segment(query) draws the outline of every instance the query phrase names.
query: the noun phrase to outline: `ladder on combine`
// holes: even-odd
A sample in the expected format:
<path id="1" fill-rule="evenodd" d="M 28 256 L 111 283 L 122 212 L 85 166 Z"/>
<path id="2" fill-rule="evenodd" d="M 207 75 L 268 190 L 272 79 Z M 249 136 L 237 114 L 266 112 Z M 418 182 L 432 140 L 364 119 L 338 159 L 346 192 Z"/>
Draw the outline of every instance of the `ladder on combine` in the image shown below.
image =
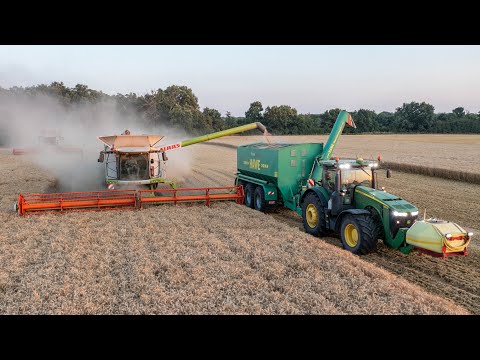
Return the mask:
<path id="1" fill-rule="evenodd" d="M 112 190 L 88 192 L 75 192 L 44 194 L 20 194 L 14 210 L 21 216 L 54 212 L 95 211 L 133 209 L 140 209 L 147 204 L 159 204 L 172 203 L 174 204 L 186 202 L 205 202 L 205 206 L 210 206 L 212 201 L 218 201 L 233 200 L 240 204 L 243 204 L 244 198 L 244 191 L 242 186 L 230 186 L 226 187 L 192 188 L 145 190 Z"/>

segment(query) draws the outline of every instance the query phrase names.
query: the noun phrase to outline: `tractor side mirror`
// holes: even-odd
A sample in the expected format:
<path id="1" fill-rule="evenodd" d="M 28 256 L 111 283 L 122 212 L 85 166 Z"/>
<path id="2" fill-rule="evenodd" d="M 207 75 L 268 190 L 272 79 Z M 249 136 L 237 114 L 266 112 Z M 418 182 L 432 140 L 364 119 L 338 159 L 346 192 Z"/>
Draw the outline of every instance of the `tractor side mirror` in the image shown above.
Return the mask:
<path id="1" fill-rule="evenodd" d="M 389 178 L 391 177 L 391 171 L 392 170 L 388 169 L 386 171 L 386 177 Z"/>
<path id="2" fill-rule="evenodd" d="M 96 161 L 100 162 L 104 162 L 104 153 L 102 152 L 100 152 L 100 155 L 98 160 Z"/>
<path id="3" fill-rule="evenodd" d="M 162 157 L 163 161 L 167 161 L 168 159 L 167 154 L 166 156 L 166 152 L 162 152 Z"/>

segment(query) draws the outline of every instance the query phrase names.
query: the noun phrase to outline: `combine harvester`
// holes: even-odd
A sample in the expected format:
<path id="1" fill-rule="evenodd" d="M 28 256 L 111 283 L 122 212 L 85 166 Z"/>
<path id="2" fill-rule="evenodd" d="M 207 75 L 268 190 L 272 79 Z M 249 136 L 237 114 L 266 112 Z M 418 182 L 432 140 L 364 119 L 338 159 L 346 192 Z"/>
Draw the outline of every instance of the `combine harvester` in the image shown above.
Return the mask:
<path id="1" fill-rule="evenodd" d="M 12 151 L 13 155 L 36 154 L 50 151 L 63 154 L 68 153 L 79 153 L 83 160 L 83 151 L 81 148 L 63 145 L 64 138 L 60 134 L 56 129 L 43 129 L 41 133 L 38 137 L 37 144 L 35 147 L 21 148 L 13 148 Z"/>
<path id="2" fill-rule="evenodd" d="M 140 208 L 144 205 L 149 204 L 192 202 L 204 201 L 208 207 L 212 201 L 233 200 L 242 205 L 244 197 L 243 186 L 234 186 L 199 188 L 177 188 L 176 183 L 167 179 L 166 172 L 167 151 L 173 150 L 225 136 L 256 129 L 268 136 L 266 128 L 261 123 L 257 122 L 226 130 L 159 147 L 153 147 L 164 137 L 156 135 L 132 135 L 127 129 L 122 135 L 102 136 L 97 138 L 104 143 L 104 150 L 100 152 L 98 162 L 104 163 L 105 175 L 105 186 L 109 190 L 90 192 L 74 192 L 51 194 L 20 194 L 15 209 L 19 215 L 39 214 L 51 211 L 59 212 L 76 211 L 94 211 L 118 209 L 131 209 Z M 168 184 L 170 189 L 159 189 L 158 184 Z"/>
<path id="3" fill-rule="evenodd" d="M 42 194 L 20 194 L 15 209 L 21 215 L 40 213 L 47 211 L 82 211 L 135 208 L 151 203 L 175 203 L 189 201 L 205 201 L 208 206 L 211 201 L 232 200 L 260 211 L 266 211 L 269 207 L 282 206 L 292 210 L 302 216 L 305 232 L 317 236 L 324 236 L 330 233 L 339 234 L 344 248 L 360 256 L 375 250 L 379 238 L 383 240 L 385 244 L 406 254 L 414 249 L 435 256 L 467 255 L 467 247 L 473 235 L 452 222 L 430 219 L 418 220 L 418 209 L 408 202 L 378 187 L 377 172 L 382 162 L 373 160 L 331 158 L 336 143 L 346 124 L 355 128 L 351 115 L 342 110 L 326 143 L 277 144 L 261 143 L 239 146 L 237 152 L 237 174 L 234 187 L 177 189 L 175 183 L 166 179 L 165 168 L 166 152 L 220 137 L 254 129 L 258 129 L 267 135 L 266 128 L 259 122 L 156 148 L 155 144 L 161 140 L 162 136 L 132 135 L 128 133 L 117 136 L 98 137 L 105 145 L 98 161 L 105 163 L 105 183 L 111 190 L 86 193 Z M 112 190 L 133 185 L 149 188 L 149 190 Z M 161 183 L 170 185 L 171 189 L 157 189 Z M 387 178 L 392 176 L 387 168 Z"/>

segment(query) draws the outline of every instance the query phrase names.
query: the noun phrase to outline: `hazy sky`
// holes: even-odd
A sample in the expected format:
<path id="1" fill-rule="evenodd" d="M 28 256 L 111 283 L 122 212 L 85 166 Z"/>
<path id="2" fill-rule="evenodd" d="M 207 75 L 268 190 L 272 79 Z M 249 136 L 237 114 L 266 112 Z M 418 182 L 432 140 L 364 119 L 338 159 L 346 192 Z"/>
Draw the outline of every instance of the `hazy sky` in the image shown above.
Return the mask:
<path id="1" fill-rule="evenodd" d="M 0 46 L 0 86 L 6 88 L 13 86 L 25 86 L 62 81 L 70 88 L 79 82 L 109 94 L 134 92 L 141 94 L 174 84 L 190 86 L 198 98 L 201 107 L 213 107 L 224 114 L 227 110 L 238 116 L 243 115 L 252 101 L 260 100 L 264 107 L 275 105 L 289 105 L 304 113 L 317 113 L 336 107 L 352 111 L 360 108 L 393 111 L 404 102 L 425 101 L 433 105 L 436 112 L 450 111 L 459 105 L 471 112 L 480 111 L 480 46 L 249 46 L 87 46 Z"/>

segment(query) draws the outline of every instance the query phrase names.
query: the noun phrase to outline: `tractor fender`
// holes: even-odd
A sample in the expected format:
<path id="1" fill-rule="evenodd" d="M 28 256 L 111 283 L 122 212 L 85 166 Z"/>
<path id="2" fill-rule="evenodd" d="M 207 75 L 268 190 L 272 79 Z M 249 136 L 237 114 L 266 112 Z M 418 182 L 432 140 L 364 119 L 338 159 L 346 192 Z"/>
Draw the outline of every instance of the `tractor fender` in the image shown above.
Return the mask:
<path id="1" fill-rule="evenodd" d="M 305 198 L 308 194 L 313 192 L 314 193 L 318 196 L 324 208 L 328 208 L 328 202 L 329 196 L 327 192 L 324 188 L 320 187 L 313 187 L 307 190 L 306 190 L 302 196 L 300 203 L 300 208 Z"/>
<path id="2" fill-rule="evenodd" d="M 335 231 L 338 232 L 340 231 L 340 228 L 342 220 L 343 217 L 348 214 L 357 215 L 362 215 L 360 214 L 368 215 L 372 214 L 367 210 L 361 209 L 348 209 L 341 212 L 336 219 L 335 224 Z"/>

